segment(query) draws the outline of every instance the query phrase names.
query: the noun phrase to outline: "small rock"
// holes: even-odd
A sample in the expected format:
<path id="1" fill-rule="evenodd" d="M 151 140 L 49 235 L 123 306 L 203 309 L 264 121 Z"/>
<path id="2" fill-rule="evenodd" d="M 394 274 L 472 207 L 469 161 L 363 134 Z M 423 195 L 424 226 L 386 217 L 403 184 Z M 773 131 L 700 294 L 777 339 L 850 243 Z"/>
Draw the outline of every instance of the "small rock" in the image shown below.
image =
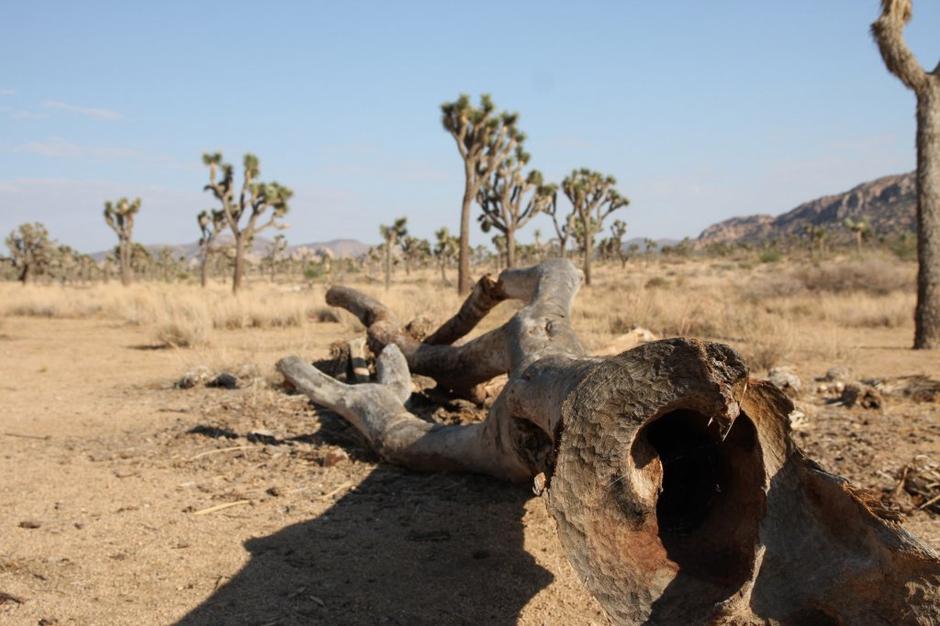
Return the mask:
<path id="1" fill-rule="evenodd" d="M 222 388 L 232 390 L 238 388 L 239 384 L 238 379 L 233 375 L 226 372 L 222 372 L 206 384 L 207 387 L 216 388 Z"/>
<path id="2" fill-rule="evenodd" d="M 266 491 L 267 494 L 274 497 L 278 497 L 282 495 L 282 491 L 279 487 L 275 486 L 270 486 Z"/>
<path id="3" fill-rule="evenodd" d="M 207 367 L 203 366 L 200 366 L 186 373 L 175 383 L 175 387 L 179 389 L 189 389 L 205 382 L 210 377 L 210 373 Z"/>
<path id="4" fill-rule="evenodd" d="M 345 450 L 339 449 L 330 449 L 320 460 L 320 464 L 324 467 L 331 467 L 343 462 L 348 461 L 349 457 Z"/>
<path id="5" fill-rule="evenodd" d="M 843 366 L 835 366 L 829 369 L 828 369 L 825 375 L 817 380 L 825 382 L 839 382 L 843 383 L 847 381 L 851 380 L 852 374 L 851 370 L 847 367 Z"/>
<path id="6" fill-rule="evenodd" d="M 26 529 L 37 529 L 41 527 L 41 522 L 33 519 L 29 519 L 22 521 L 17 525 L 21 528 Z"/>
<path id="7" fill-rule="evenodd" d="M 866 409 L 879 409 L 883 407 L 884 401 L 882 394 L 876 388 L 860 383 L 850 383 L 845 385 L 840 400 L 843 405 L 848 408 L 852 408 L 856 405 Z"/>
<path id="8" fill-rule="evenodd" d="M 771 368 L 768 374 L 768 381 L 789 397 L 794 398 L 799 397 L 802 387 L 802 382 L 793 367 L 783 366 Z"/>

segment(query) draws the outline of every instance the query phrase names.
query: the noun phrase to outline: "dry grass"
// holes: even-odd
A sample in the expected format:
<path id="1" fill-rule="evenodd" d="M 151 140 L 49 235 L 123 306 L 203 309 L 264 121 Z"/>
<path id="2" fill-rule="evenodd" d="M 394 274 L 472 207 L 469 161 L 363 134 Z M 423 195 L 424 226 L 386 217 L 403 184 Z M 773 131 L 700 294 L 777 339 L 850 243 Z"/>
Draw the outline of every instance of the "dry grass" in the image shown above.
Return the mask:
<path id="1" fill-rule="evenodd" d="M 595 285 L 580 292 L 573 311 L 573 324 L 589 350 L 597 349 L 636 326 L 646 327 L 661 336 L 694 336 L 728 343 L 741 351 L 756 371 L 782 364 L 798 355 L 833 360 L 849 359 L 854 351 L 847 329 L 902 328 L 912 324 L 914 266 L 884 257 L 873 256 L 862 259 L 836 259 L 820 265 L 801 265 L 785 262 L 750 265 L 695 259 L 639 263 L 595 268 Z M 324 286 L 297 291 L 264 283 L 254 286 L 236 298 L 221 286 L 207 290 L 185 285 L 144 284 L 125 289 L 115 283 L 86 288 L 0 284 L 0 316 L 103 317 L 151 327 L 155 338 L 164 345 L 190 348 L 211 345 L 213 333 L 236 329 L 302 328 L 311 323 L 338 322 L 337 337 L 361 331 L 361 326 L 350 314 L 324 306 Z M 350 283 L 390 306 L 404 322 L 422 315 L 438 323 L 456 311 L 461 300 L 430 271 L 407 278 L 401 275 L 388 293 L 373 282 Z M 518 307 L 518 303 L 503 303 L 474 331 L 476 335 L 503 323 Z"/>
<path id="2" fill-rule="evenodd" d="M 0 283 L 0 316 L 26 316 L 56 318 L 90 318 L 119 319 L 133 324 L 153 327 L 154 338 L 168 346 L 185 347 L 208 345 L 213 331 L 252 328 L 281 328 L 302 326 L 310 320 L 323 319 L 327 316 L 323 307 L 323 288 L 300 291 L 288 291 L 271 286 L 259 287 L 234 297 L 223 287 L 207 289 L 185 285 L 156 283 L 138 284 L 126 289 L 115 283 L 88 287 L 70 287 L 54 285 L 25 286 Z"/>

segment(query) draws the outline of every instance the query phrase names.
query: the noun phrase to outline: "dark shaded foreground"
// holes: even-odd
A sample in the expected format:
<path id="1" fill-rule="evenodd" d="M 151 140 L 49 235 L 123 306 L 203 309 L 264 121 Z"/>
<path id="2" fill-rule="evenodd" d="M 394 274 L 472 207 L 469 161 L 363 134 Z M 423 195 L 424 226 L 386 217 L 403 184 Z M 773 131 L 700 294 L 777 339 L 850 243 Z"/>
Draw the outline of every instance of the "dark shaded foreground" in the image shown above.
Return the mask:
<path id="1" fill-rule="evenodd" d="M 523 508 L 531 493 L 529 489 L 474 476 L 411 474 L 380 465 L 357 487 L 319 517 L 244 543 L 251 556 L 246 566 L 179 622 L 181 626 L 212 624 L 480 624 L 515 624 L 522 608 L 554 579 L 551 573 L 536 563 L 523 547 Z"/>

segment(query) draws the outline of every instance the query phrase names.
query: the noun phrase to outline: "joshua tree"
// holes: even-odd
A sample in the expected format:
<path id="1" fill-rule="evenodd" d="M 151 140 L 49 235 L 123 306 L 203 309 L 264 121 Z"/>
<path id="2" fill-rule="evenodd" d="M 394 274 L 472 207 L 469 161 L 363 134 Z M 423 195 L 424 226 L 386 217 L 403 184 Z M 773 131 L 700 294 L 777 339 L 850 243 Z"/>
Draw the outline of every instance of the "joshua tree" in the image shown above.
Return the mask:
<path id="1" fill-rule="evenodd" d="M 620 262 L 622 267 L 624 267 L 627 259 L 623 249 L 623 238 L 626 233 L 627 228 L 627 224 L 621 220 L 615 220 L 611 226 L 611 230 L 610 245 L 613 256 L 616 256 Z"/>
<path id="2" fill-rule="evenodd" d="M 441 273 L 442 280 L 445 284 L 449 284 L 446 274 L 446 267 L 457 254 L 459 247 L 459 239 L 450 235 L 449 230 L 445 227 L 435 231 L 435 245 L 433 251 L 433 255 L 437 258 Z"/>
<path id="3" fill-rule="evenodd" d="M 865 239 L 870 235 L 871 231 L 870 227 L 867 221 L 863 219 L 857 220 L 853 220 L 850 218 L 846 218 L 843 222 L 844 227 L 853 233 L 855 241 L 857 253 L 861 256 L 863 239 Z"/>
<path id="4" fill-rule="evenodd" d="M 134 242 L 129 245 L 128 253 L 128 264 L 132 275 L 137 274 L 146 276 L 151 274 L 154 264 L 154 259 L 151 253 L 141 244 Z M 118 246 L 114 251 L 115 255 L 119 255 L 120 251 Z"/>
<path id="5" fill-rule="evenodd" d="M 219 210 L 203 210 L 198 214 L 197 219 L 201 234 L 199 241 L 200 253 L 200 283 L 202 287 L 207 287 L 208 283 L 208 271 L 210 258 L 214 250 L 213 245 L 218 235 L 224 230 L 226 223 L 226 219 L 223 211 Z"/>
<path id="6" fill-rule="evenodd" d="M 403 257 L 406 273 L 406 275 L 410 275 L 411 270 L 414 265 L 421 265 L 427 258 L 431 256 L 431 248 L 430 243 L 426 240 L 410 236 L 406 236 L 401 240 L 400 245 Z"/>
<path id="7" fill-rule="evenodd" d="M 828 231 L 822 226 L 811 224 L 806 224 L 804 229 L 810 248 L 811 255 L 819 254 L 821 257 L 825 252 L 826 246 L 826 242 L 828 238 Z"/>
<path id="8" fill-rule="evenodd" d="M 917 103 L 917 167 L 916 184 L 917 194 L 918 254 L 917 303 L 915 313 L 915 349 L 940 349 L 940 63 L 932 72 L 927 72 L 919 63 L 904 41 L 903 30 L 912 17 L 912 0 L 882 0 L 882 13 L 870 29 L 888 70 L 916 94 Z"/>
<path id="9" fill-rule="evenodd" d="M 172 248 L 168 246 L 162 246 L 159 251 L 156 262 L 162 275 L 163 282 L 169 282 L 174 275 L 180 272 L 182 263 L 181 257 L 176 256 Z"/>
<path id="10" fill-rule="evenodd" d="M 553 198 L 551 202 L 545 207 L 545 211 L 551 218 L 556 235 L 559 249 L 559 256 L 562 258 L 567 258 L 567 247 L 568 241 L 575 231 L 575 222 L 576 216 L 573 211 L 569 213 L 563 219 L 558 215 L 557 202 L 557 198 Z"/>
<path id="11" fill-rule="evenodd" d="M 18 280 L 24 284 L 30 283 L 35 277 L 45 273 L 49 266 L 54 252 L 54 247 L 49 238 L 47 229 L 40 223 L 36 222 L 31 224 L 27 223 L 21 225 L 10 233 L 5 242 L 10 251 L 13 265 L 19 272 Z"/>
<path id="12" fill-rule="evenodd" d="M 516 263 L 516 232 L 552 203 L 557 190 L 555 185 L 545 184 L 541 173 L 535 169 L 524 175 L 522 169 L 531 157 L 518 145 L 514 155 L 504 160 L 497 168 L 491 177 L 486 179 L 477 194 L 477 200 L 482 209 L 479 219 L 482 230 L 488 233 L 493 227 L 505 236 L 506 267 L 514 267 Z"/>
<path id="13" fill-rule="evenodd" d="M 131 259 L 133 230 L 135 218 L 141 207 L 141 198 L 131 201 L 126 198 L 122 198 L 115 203 L 109 202 L 105 203 L 104 217 L 107 224 L 116 234 L 118 238 L 118 259 L 120 267 L 122 285 L 126 286 L 131 283 L 133 275 Z"/>
<path id="14" fill-rule="evenodd" d="M 387 291 L 390 287 L 392 258 L 392 251 L 407 235 L 407 218 L 402 217 L 395 220 L 392 225 L 380 225 L 380 233 L 384 241 L 385 266 L 385 288 Z"/>
<path id="15" fill-rule="evenodd" d="M 221 204 L 221 209 L 234 240 L 234 258 L 233 293 L 237 294 L 242 285 L 245 271 L 245 250 L 248 243 L 259 233 L 271 227 L 282 229 L 287 225 L 280 221 L 288 211 L 288 202 L 293 195 L 292 191 L 276 182 L 264 183 L 259 181 L 260 166 L 258 157 L 249 153 L 244 156 L 243 163 L 244 168 L 242 185 L 237 201 L 234 196 L 234 171 L 232 165 L 224 162 L 221 153 L 203 154 L 203 163 L 209 167 L 209 182 L 203 189 L 212 191 Z M 258 221 L 270 208 L 271 214 L 267 220 L 259 225 Z M 220 169 L 222 174 L 221 180 L 217 179 Z"/>
<path id="16" fill-rule="evenodd" d="M 613 176 L 604 176 L 598 172 L 583 168 L 573 171 L 562 183 L 562 189 L 572 205 L 575 218 L 576 232 L 584 257 L 583 268 L 586 286 L 591 284 L 591 264 L 593 253 L 595 235 L 602 230 L 604 219 L 614 211 L 629 204 L 629 200 L 615 189 L 616 181 Z"/>
<path id="17" fill-rule="evenodd" d="M 270 282 L 274 282 L 278 265 L 287 249 L 287 241 L 283 234 L 278 234 L 272 241 L 267 244 L 263 261 L 268 267 L 270 274 Z"/>
<path id="18" fill-rule="evenodd" d="M 471 285 L 470 272 L 470 216 L 471 206 L 483 183 L 492 176 L 501 163 L 511 156 L 526 137 L 517 128 L 518 114 L 504 112 L 496 115 L 494 104 L 488 94 L 481 95 L 479 107 L 472 106 L 468 95 L 461 94 L 456 101 L 444 103 L 441 107 L 443 127 L 453 136 L 464 164 L 465 180 L 461 214 L 458 276 L 458 292 L 463 294 L 469 291 Z"/>

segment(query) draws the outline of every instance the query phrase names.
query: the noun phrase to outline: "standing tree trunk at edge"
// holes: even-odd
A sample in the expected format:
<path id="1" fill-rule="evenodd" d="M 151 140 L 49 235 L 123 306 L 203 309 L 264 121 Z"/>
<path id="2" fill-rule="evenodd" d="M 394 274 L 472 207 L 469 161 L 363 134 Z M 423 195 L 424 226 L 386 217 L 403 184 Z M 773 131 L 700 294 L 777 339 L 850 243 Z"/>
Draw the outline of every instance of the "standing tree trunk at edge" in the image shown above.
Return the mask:
<path id="1" fill-rule="evenodd" d="M 917 159 L 916 182 L 917 193 L 918 255 L 917 299 L 915 314 L 914 349 L 940 349 L 940 64 L 931 72 L 924 71 L 903 39 L 903 29 L 912 16 L 912 0 L 882 0 L 882 14 L 872 25 L 871 30 L 887 69 L 916 94 L 917 103 L 917 126 L 916 137 Z"/>
<path id="2" fill-rule="evenodd" d="M 555 519 L 562 546 L 581 579 L 616 624 L 892 623 L 925 624 L 940 620 L 940 561 L 936 553 L 896 525 L 878 518 L 851 485 L 807 460 L 789 437 L 790 401 L 768 383 L 750 379 L 742 359 L 727 346 L 688 339 L 672 339 L 647 344 L 612 358 L 587 357 L 570 324 L 572 304 L 583 278 L 568 260 L 550 259 L 533 268 L 505 270 L 496 281 L 484 275 L 456 315 L 421 342 L 409 335 L 387 307 L 352 288 L 332 287 L 326 301 L 354 313 L 367 328 L 369 346 L 376 355 L 376 381 L 348 386 L 294 356 L 280 360 L 278 370 L 314 402 L 339 414 L 358 430 L 385 461 L 417 470 L 477 472 L 512 481 L 531 481 Z M 412 390 L 411 371 L 435 379 L 438 389 L 481 401 L 493 376 L 509 374 L 483 422 L 455 426 L 429 423 L 410 413 L 405 404 Z M 518 299 L 526 305 L 502 326 L 455 347 L 500 301 Z"/>
<path id="3" fill-rule="evenodd" d="M 940 349 L 940 78 L 937 74 L 940 69 L 938 64 L 938 71 L 934 72 L 931 88 L 918 98 L 917 111 L 917 187 L 918 257 L 918 295 L 915 316 L 915 337 L 914 348 L 919 349 Z"/>

